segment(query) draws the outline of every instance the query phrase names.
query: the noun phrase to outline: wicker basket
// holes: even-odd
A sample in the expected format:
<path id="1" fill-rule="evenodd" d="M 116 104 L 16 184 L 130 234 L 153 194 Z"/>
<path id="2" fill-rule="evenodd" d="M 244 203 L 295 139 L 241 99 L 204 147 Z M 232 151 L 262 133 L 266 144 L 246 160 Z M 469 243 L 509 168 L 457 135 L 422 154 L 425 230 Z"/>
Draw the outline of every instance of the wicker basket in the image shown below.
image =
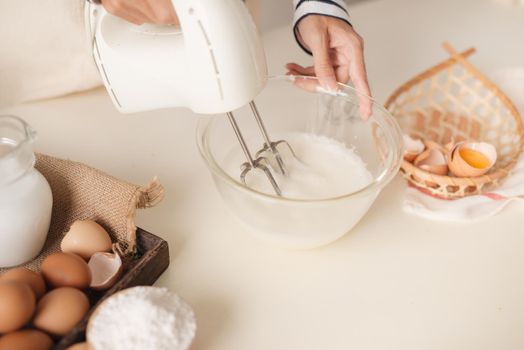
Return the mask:
<path id="1" fill-rule="evenodd" d="M 514 166 L 524 147 L 524 130 L 521 118 L 516 108 L 503 92 L 474 67 L 466 58 L 476 51 L 473 48 L 459 54 L 448 44 L 444 43 L 444 47 L 452 57 L 420 74 L 397 89 L 388 99 L 385 106 L 396 118 L 403 132 L 412 136 L 437 142 L 442 145 L 463 140 L 488 142 L 496 147 L 498 156 L 496 164 L 487 174 L 477 177 L 459 177 L 435 175 L 419 168 L 404 159 L 400 168 L 404 177 L 422 191 L 441 198 L 455 199 L 470 195 L 481 194 L 498 186 Z"/>

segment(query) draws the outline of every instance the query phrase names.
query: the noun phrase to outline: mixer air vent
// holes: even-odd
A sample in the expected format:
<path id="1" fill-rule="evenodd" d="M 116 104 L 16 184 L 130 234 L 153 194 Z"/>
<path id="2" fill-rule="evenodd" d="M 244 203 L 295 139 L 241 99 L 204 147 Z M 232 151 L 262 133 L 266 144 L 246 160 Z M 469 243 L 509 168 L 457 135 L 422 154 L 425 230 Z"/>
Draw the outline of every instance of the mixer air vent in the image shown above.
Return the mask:
<path id="1" fill-rule="evenodd" d="M 112 89 L 110 81 L 103 64 L 102 59 L 99 52 L 98 45 L 96 39 L 94 39 L 93 42 L 94 50 L 93 50 L 95 57 L 95 61 L 99 63 L 100 64 L 96 65 L 99 71 L 99 72 L 103 78 L 107 83 L 106 86 L 108 91 L 111 95 L 118 106 L 119 108 L 123 108 L 122 107 L 113 89 Z"/>
<path id="2" fill-rule="evenodd" d="M 214 53 L 212 44 L 206 31 L 201 21 L 199 20 L 198 19 L 198 24 L 200 28 L 208 46 L 210 56 L 212 61 L 216 76 L 217 86 L 219 90 L 220 97 L 223 101 L 224 97 L 223 89 L 220 77 L 220 74 L 217 61 Z"/>

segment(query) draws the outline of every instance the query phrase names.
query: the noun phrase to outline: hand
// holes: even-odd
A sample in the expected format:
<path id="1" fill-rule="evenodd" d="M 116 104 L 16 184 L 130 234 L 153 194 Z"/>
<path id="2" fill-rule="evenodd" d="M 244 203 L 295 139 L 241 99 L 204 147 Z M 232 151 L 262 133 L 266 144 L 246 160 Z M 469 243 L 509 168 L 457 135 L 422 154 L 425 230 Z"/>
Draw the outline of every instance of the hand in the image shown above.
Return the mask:
<path id="1" fill-rule="evenodd" d="M 135 24 L 140 25 L 144 23 L 148 23 L 170 25 L 179 23 L 178 18 L 173 7 L 171 0 L 102 0 L 101 3 L 108 12 Z"/>
<path id="2" fill-rule="evenodd" d="M 311 15 L 299 21 L 298 28 L 299 40 L 313 53 L 314 66 L 304 67 L 294 63 L 287 63 L 288 74 L 299 75 L 317 76 L 322 87 L 334 90 L 338 89 L 337 82 L 346 83 L 351 80 L 357 91 L 365 95 L 360 97 L 360 112 L 363 119 L 367 119 L 371 114 L 371 101 L 367 96 L 371 95 L 366 73 L 363 50 L 363 40 L 348 23 L 337 18 L 319 15 Z"/>

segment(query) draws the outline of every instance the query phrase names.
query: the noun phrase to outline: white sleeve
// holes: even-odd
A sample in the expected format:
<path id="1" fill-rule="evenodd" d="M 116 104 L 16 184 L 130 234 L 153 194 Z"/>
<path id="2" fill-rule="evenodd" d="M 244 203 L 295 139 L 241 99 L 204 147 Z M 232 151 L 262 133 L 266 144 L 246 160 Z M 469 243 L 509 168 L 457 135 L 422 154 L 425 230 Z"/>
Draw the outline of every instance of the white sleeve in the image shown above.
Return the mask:
<path id="1" fill-rule="evenodd" d="M 328 16 L 340 19 L 351 25 L 348 11 L 344 0 L 293 0 L 293 4 L 295 11 L 293 21 L 293 30 L 297 41 L 303 50 L 310 54 L 312 53 L 307 49 L 301 39 L 298 29 L 298 25 L 300 21 L 310 15 L 321 15 Z"/>

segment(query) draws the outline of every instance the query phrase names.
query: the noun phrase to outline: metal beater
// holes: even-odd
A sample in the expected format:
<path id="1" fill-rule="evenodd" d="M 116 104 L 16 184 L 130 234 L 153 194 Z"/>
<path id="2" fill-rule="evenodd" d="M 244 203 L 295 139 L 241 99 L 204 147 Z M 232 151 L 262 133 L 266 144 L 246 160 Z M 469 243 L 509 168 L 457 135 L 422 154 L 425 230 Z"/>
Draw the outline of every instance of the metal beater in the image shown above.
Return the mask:
<path id="1" fill-rule="evenodd" d="M 278 145 L 285 145 L 294 157 L 296 157 L 295 153 L 289 143 L 285 140 L 281 140 L 274 142 L 270 140 L 268 133 L 254 101 L 250 101 L 250 106 L 251 109 L 264 140 L 263 147 L 255 154 L 255 158 L 253 158 L 232 112 L 226 113 L 239 142 L 247 161 L 241 165 L 241 173 L 240 177 L 242 182 L 247 186 L 246 181 L 246 177 L 249 172 L 255 169 L 259 169 L 264 172 L 275 192 L 279 196 L 283 195 L 268 165 L 275 171 L 283 175 L 288 174 L 282 157 L 277 149 Z"/>

